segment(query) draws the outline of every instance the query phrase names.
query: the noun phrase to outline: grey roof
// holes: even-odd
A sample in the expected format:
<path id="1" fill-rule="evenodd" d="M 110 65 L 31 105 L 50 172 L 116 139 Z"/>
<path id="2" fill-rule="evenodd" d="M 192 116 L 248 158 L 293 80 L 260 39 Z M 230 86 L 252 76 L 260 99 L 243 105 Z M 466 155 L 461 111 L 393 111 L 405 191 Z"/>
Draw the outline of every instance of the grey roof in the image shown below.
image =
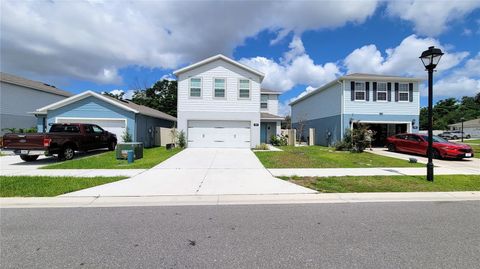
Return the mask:
<path id="1" fill-rule="evenodd" d="M 259 118 L 264 119 L 273 119 L 284 120 L 284 117 L 279 116 L 275 115 L 269 113 L 261 112 L 261 117 Z"/>
<path id="2" fill-rule="evenodd" d="M 474 128 L 479 128 L 480 126 L 480 118 L 476 118 L 478 119 L 468 120 L 470 121 L 464 121 L 463 125 L 464 127 L 465 128 L 469 128 L 467 127 Z M 447 125 L 450 127 L 461 127 L 462 123 L 460 121 L 459 123 L 451 124 Z"/>
<path id="3" fill-rule="evenodd" d="M 266 89 L 265 88 L 261 88 L 261 93 L 270 94 L 281 95 L 282 93 L 278 91 Z"/>
<path id="4" fill-rule="evenodd" d="M 25 87 L 45 92 L 62 96 L 69 97 L 73 95 L 72 93 L 59 89 L 54 86 L 41 82 L 27 79 L 9 74 L 1 72 L 0 73 L 0 81 L 7 83 Z"/>
<path id="5" fill-rule="evenodd" d="M 138 113 L 140 114 L 157 118 L 159 118 L 172 121 L 177 121 L 177 118 L 172 116 L 168 114 L 152 108 L 145 106 L 136 104 L 129 100 L 119 100 L 115 98 L 109 96 L 103 95 L 106 97 L 121 104 L 131 108 L 140 112 Z"/>

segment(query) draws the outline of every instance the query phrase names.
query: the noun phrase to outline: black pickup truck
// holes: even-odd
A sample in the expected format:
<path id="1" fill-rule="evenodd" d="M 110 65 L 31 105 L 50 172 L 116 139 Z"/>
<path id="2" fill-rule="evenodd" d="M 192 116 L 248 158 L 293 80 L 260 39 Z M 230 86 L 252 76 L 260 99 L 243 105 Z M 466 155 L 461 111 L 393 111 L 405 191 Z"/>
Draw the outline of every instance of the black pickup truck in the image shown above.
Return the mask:
<path id="1" fill-rule="evenodd" d="M 5 151 L 11 151 L 20 156 L 21 159 L 28 162 L 35 161 L 41 155 L 51 156 L 52 155 L 58 155 L 59 159 L 65 160 L 69 160 L 73 159 L 75 155 L 75 151 L 87 151 L 96 149 L 107 148 L 114 151 L 117 143 L 116 135 L 104 130 L 97 125 L 91 124 L 71 123 L 73 124 L 53 124 L 47 133 L 13 133 L 4 135 L 2 149 Z"/>

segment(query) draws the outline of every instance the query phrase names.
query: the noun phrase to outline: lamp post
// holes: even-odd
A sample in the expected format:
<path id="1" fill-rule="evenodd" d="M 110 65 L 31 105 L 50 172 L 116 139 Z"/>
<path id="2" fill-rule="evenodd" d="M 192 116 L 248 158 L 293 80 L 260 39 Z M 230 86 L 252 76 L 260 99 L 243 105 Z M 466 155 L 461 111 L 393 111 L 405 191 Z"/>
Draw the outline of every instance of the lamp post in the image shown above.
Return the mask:
<path id="1" fill-rule="evenodd" d="M 421 56 L 419 57 L 428 72 L 428 146 L 427 153 L 428 157 L 427 170 L 427 181 L 434 181 L 433 167 L 434 169 L 432 158 L 433 160 L 433 142 L 432 138 L 433 134 L 432 130 L 433 126 L 433 116 L 432 112 L 433 100 L 433 72 L 443 54 L 443 52 L 438 48 L 431 46 L 426 51 L 422 52 Z"/>
<path id="2" fill-rule="evenodd" d="M 461 120 L 461 142 L 463 142 L 464 136 L 464 117 L 462 117 Z"/>

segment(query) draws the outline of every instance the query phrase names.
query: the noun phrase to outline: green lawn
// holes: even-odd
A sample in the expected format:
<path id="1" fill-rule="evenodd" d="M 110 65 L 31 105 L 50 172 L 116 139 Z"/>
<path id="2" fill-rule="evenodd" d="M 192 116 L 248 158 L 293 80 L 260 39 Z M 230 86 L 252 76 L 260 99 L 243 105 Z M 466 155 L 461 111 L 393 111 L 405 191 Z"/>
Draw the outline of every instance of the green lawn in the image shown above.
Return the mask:
<path id="1" fill-rule="evenodd" d="M 464 140 L 465 143 L 470 144 L 480 144 L 480 139 L 477 139 L 473 140 Z"/>
<path id="2" fill-rule="evenodd" d="M 156 147 L 154 148 L 148 148 L 144 149 L 144 155 L 142 159 L 139 159 L 130 164 L 125 160 L 117 160 L 115 156 L 115 151 L 112 151 L 96 155 L 57 163 L 43 167 L 41 169 L 146 169 L 151 168 L 172 156 L 181 151 L 180 147 L 171 150 L 167 150 L 163 147 Z"/>
<path id="3" fill-rule="evenodd" d="M 335 151 L 333 148 L 318 146 L 298 147 L 289 146 L 285 147 L 279 147 L 284 151 L 272 152 L 254 152 L 265 167 L 270 168 L 355 168 L 378 167 L 420 167 L 425 165 L 419 164 L 413 164 L 401 159 L 386 157 L 367 152 L 359 153 L 355 153 L 340 151 Z"/>
<path id="4" fill-rule="evenodd" d="M 120 180 L 127 177 L 91 177 L 87 178 L 83 177 L 58 177 L 36 176 L 0 176 L 0 197 L 50 197 L 87 188 Z"/>
<path id="5" fill-rule="evenodd" d="M 331 177 L 322 178 L 318 177 L 283 177 L 282 179 L 287 180 L 293 183 L 325 193 L 338 193 L 361 192 L 423 192 L 446 191 L 480 191 L 480 175 L 436 175 L 433 183 L 426 181 L 425 176 L 385 176 Z"/>

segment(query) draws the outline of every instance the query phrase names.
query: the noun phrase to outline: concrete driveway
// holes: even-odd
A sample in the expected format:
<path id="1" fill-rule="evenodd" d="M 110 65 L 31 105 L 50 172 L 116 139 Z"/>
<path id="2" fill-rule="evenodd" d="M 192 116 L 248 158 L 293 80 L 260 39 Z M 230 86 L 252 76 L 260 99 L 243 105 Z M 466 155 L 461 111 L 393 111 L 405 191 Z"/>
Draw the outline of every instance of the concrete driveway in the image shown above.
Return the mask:
<path id="1" fill-rule="evenodd" d="M 71 193 L 63 196 L 144 196 L 167 195 L 210 195 L 233 194 L 281 194 L 304 193 L 315 193 L 315 191 L 275 178 L 263 166 L 251 150 L 247 149 L 212 149 L 188 148 L 153 168 L 143 173 L 128 179 Z"/>

